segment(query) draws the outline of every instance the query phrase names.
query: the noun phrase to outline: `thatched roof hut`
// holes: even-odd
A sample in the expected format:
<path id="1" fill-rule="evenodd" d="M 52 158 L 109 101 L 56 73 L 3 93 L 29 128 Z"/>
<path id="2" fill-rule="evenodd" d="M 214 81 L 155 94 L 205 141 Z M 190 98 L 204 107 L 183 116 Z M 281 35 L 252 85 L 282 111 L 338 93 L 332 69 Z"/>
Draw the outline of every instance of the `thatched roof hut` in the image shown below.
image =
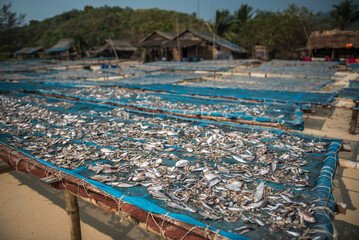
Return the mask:
<path id="1" fill-rule="evenodd" d="M 161 60 L 165 58 L 167 60 L 171 60 L 173 56 L 172 55 L 168 48 L 163 45 L 172 39 L 177 35 L 174 33 L 165 32 L 159 31 L 154 31 L 145 37 L 142 41 L 137 44 L 137 46 L 142 48 L 144 49 L 142 58 L 144 62 L 148 62 Z"/>
<path id="2" fill-rule="evenodd" d="M 217 50 L 218 47 L 223 53 L 231 54 L 236 57 L 244 56 L 248 52 L 243 48 L 238 46 L 218 36 L 213 36 L 213 34 L 209 33 L 200 32 L 192 29 L 187 29 L 174 38 L 172 40 L 165 44 L 168 47 L 181 47 L 181 58 L 196 57 L 207 59 L 213 59 L 213 51 L 218 51 L 213 48 L 213 41 Z"/>
<path id="3" fill-rule="evenodd" d="M 66 38 L 59 40 L 54 46 L 47 50 L 47 52 L 61 52 L 68 51 L 73 45 L 73 39 L 71 38 Z"/>
<path id="4" fill-rule="evenodd" d="M 172 39 L 177 35 L 174 33 L 165 32 L 159 31 L 154 31 L 145 37 L 141 42 L 137 44 L 137 46 L 147 48 L 158 47 L 162 47 L 163 44 Z"/>
<path id="5" fill-rule="evenodd" d="M 307 46 L 307 48 L 315 49 L 330 48 L 346 48 L 349 46 L 355 48 L 359 48 L 359 31 L 343 31 L 335 29 L 335 30 L 316 31 L 311 33 L 309 38 L 309 42 Z M 351 46 L 349 45 L 347 44 L 351 44 Z"/>
<path id="6" fill-rule="evenodd" d="M 52 57 L 54 58 L 65 59 L 69 60 L 73 58 L 75 54 L 74 52 L 73 45 L 73 39 L 71 38 L 66 38 L 59 40 L 55 45 L 48 49 L 47 49 L 46 53 Z"/>
<path id="7" fill-rule="evenodd" d="M 325 50 L 327 51 L 327 56 L 331 50 L 332 59 L 334 56 L 346 58 L 354 58 L 358 56 L 359 42 L 359 31 L 344 31 L 335 29 L 333 30 L 325 30 L 312 32 L 309 37 L 309 40 L 307 44 L 307 48 L 309 51 L 314 50 L 314 55 L 316 55 L 315 52 L 320 53 Z"/>
<path id="8" fill-rule="evenodd" d="M 14 56 L 21 59 L 24 57 L 39 57 L 42 52 L 43 48 L 43 46 L 39 46 L 35 47 L 29 47 L 23 48 L 15 52 L 14 51 Z"/>
<path id="9" fill-rule="evenodd" d="M 113 50 L 115 49 L 116 52 L 119 58 L 126 59 L 131 57 L 136 49 L 131 43 L 125 40 L 117 40 L 105 39 L 105 44 L 97 48 L 96 51 L 97 55 L 105 57 L 114 56 Z"/>

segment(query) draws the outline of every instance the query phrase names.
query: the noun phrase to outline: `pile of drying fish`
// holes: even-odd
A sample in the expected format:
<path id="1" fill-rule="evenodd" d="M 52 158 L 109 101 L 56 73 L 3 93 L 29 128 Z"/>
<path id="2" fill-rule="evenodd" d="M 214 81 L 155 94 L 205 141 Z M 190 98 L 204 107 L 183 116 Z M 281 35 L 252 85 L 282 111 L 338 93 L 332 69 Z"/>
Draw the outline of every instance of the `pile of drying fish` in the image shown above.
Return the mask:
<path id="1" fill-rule="evenodd" d="M 86 177 L 120 189 L 125 195 L 146 196 L 145 191 L 149 193 L 153 201 L 166 208 L 206 221 L 238 222 L 237 227 L 222 225 L 221 229 L 251 236 L 251 231 L 264 227 L 273 233 L 285 231 L 288 236 L 300 237 L 308 223 L 316 222 L 311 202 L 313 198 L 308 194 L 313 187 L 327 149 L 328 142 L 309 139 L 293 135 L 235 127 L 231 125 L 216 125 L 192 120 L 169 118 L 158 115 L 151 115 L 129 112 L 121 108 L 52 99 L 23 94 L 1 95 L 0 139 L 13 146 L 24 149 L 33 155 L 63 168 L 74 169 L 84 165 L 88 169 L 82 173 Z M 311 172 L 306 168 L 310 165 Z"/>
<path id="2" fill-rule="evenodd" d="M 244 101 L 237 101 L 202 98 L 197 97 L 183 96 L 180 98 L 174 98 L 173 95 L 156 93 L 156 94 L 137 91 L 132 91 L 123 89 L 111 88 L 56 88 L 53 92 L 57 94 L 63 94 L 69 96 L 81 97 L 87 99 L 95 99 L 103 101 L 112 101 L 121 104 L 128 104 L 131 106 L 152 109 L 175 110 L 180 110 L 189 113 L 219 113 L 229 118 L 233 116 L 238 116 L 242 115 L 254 117 L 259 117 L 271 119 L 279 119 L 292 120 L 296 118 L 295 111 L 299 111 L 295 108 L 297 107 L 278 104 L 268 104 Z"/>

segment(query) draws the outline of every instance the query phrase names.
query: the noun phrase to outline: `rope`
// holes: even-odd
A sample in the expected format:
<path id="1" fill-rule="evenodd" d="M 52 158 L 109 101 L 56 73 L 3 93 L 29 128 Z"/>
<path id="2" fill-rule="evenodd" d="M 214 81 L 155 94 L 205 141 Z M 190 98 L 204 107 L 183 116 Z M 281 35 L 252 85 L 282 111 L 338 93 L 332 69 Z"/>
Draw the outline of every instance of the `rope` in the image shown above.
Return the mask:
<path id="1" fill-rule="evenodd" d="M 330 182 L 332 180 L 332 176 L 330 177 L 326 175 L 322 175 L 316 178 L 318 179 L 324 177 L 326 177 L 330 179 Z M 318 185 L 317 187 L 319 187 Z"/>
<path id="2" fill-rule="evenodd" d="M 164 235 L 165 233 L 165 231 L 162 231 L 163 226 L 164 226 L 164 223 L 166 218 L 170 212 L 167 212 L 164 216 L 164 218 L 163 218 L 160 230 L 161 234 L 161 239 L 162 237 L 162 232 L 163 232 Z"/>
<path id="3" fill-rule="evenodd" d="M 18 165 L 22 160 L 26 160 L 21 158 L 16 162 L 15 166 L 16 172 L 18 169 Z"/>
<path id="4" fill-rule="evenodd" d="M 327 188 L 331 193 L 332 189 L 330 187 L 326 186 L 318 186 L 314 187 L 311 191 L 313 191 L 318 188 Z"/>
<path id="5" fill-rule="evenodd" d="M 184 240 L 187 235 L 192 231 L 197 228 L 199 227 L 195 226 L 193 227 L 188 231 L 185 233 L 187 234 L 183 234 L 185 235 L 179 240 Z"/>
<path id="6" fill-rule="evenodd" d="M 331 145 L 337 144 L 339 148 L 340 147 L 343 145 L 337 142 L 331 142 L 330 146 Z"/>
<path id="7" fill-rule="evenodd" d="M 123 195 L 117 200 L 120 200 L 116 203 L 118 203 L 118 210 L 120 213 L 121 209 L 121 205 L 122 207 L 123 198 L 127 195 Z"/>
<path id="8" fill-rule="evenodd" d="M 327 198 L 318 198 L 320 199 L 316 199 L 312 201 L 311 202 L 311 203 L 319 201 L 328 201 L 328 200 Z M 329 200 L 329 201 L 333 202 L 334 203 L 336 202 L 333 200 Z"/>
<path id="9" fill-rule="evenodd" d="M 324 210 L 322 211 L 326 210 L 332 214 L 333 215 L 334 215 L 334 211 L 333 213 L 332 209 L 328 208 L 330 207 L 324 206 L 317 206 L 312 209 L 314 210 L 319 209 L 320 210 Z"/>
<path id="10" fill-rule="evenodd" d="M 160 233 L 161 239 L 163 234 L 161 228 L 160 227 L 156 221 L 152 213 L 149 212 L 151 216 L 152 219 L 156 225 L 159 229 L 161 234 Z"/>
<path id="11" fill-rule="evenodd" d="M 209 229 L 210 226 L 208 224 L 205 229 L 205 232 L 208 238 L 208 239 L 212 240 L 211 236 L 210 235 L 211 233 Z"/>
<path id="12" fill-rule="evenodd" d="M 220 229 L 217 229 L 215 233 L 215 235 L 214 240 L 217 240 L 218 238 Z"/>
<path id="13" fill-rule="evenodd" d="M 321 173 L 324 172 L 329 173 L 332 179 L 333 177 L 333 173 L 328 170 L 323 169 L 321 172 Z M 324 176 L 324 175 L 323 174 L 323 176 Z M 318 176 L 318 178 L 319 178 L 319 177 Z"/>
<path id="14" fill-rule="evenodd" d="M 145 224 L 146 228 L 147 233 L 148 231 L 148 221 L 150 213 L 149 211 L 146 219 L 146 226 Z"/>
<path id="15" fill-rule="evenodd" d="M 332 233 L 329 232 L 325 230 L 319 229 L 310 229 L 307 231 L 307 235 L 308 234 L 323 233 L 329 235 L 331 237 L 333 238 L 331 239 L 335 239 Z"/>

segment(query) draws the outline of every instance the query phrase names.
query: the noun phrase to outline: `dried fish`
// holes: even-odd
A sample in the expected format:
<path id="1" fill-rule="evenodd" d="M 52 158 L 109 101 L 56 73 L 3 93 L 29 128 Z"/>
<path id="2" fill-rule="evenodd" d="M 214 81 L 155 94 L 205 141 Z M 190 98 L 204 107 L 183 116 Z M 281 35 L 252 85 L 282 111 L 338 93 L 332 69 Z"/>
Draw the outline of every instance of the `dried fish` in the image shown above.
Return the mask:
<path id="1" fill-rule="evenodd" d="M 265 184 L 264 182 L 261 182 L 257 187 L 253 197 L 253 201 L 256 203 L 260 201 L 263 197 L 264 196 Z"/>

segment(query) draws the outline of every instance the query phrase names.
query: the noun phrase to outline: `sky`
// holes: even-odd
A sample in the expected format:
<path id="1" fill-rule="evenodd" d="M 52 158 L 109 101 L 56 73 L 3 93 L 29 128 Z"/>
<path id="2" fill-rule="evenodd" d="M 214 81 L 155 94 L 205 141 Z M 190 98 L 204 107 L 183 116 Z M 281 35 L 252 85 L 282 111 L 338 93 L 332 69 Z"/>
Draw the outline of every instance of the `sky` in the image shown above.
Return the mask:
<path id="1" fill-rule="evenodd" d="M 287 8 L 291 4 L 295 4 L 300 7 L 304 6 L 315 12 L 328 12 L 332 9 L 332 5 L 340 3 L 342 0 L 0 0 L 0 6 L 12 2 L 12 11 L 20 13 L 26 14 L 25 23 L 27 23 L 31 20 L 43 20 L 73 9 L 82 10 L 87 5 L 98 7 L 106 5 L 110 6 L 129 7 L 135 9 L 141 9 L 156 8 L 168 10 L 174 10 L 190 14 L 196 12 L 199 17 L 207 21 L 213 20 L 213 5 L 215 10 L 218 9 L 228 9 L 232 13 L 236 10 L 243 4 L 247 4 L 255 9 L 271 11 L 280 11 Z M 355 4 L 359 4 L 359 0 L 354 0 Z"/>

